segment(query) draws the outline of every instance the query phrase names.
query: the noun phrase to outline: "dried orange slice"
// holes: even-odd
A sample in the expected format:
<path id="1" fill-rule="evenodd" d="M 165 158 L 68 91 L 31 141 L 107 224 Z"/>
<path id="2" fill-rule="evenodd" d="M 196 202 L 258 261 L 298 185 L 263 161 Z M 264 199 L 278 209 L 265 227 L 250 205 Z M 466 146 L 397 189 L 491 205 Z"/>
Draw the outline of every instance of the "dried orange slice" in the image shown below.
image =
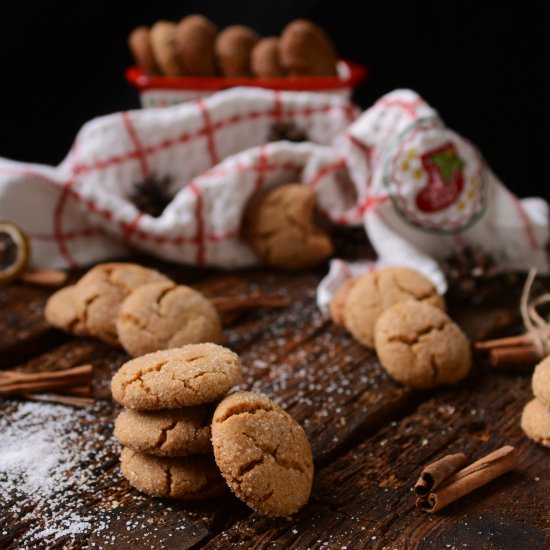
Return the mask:
<path id="1" fill-rule="evenodd" d="M 27 238 L 23 232 L 14 224 L 9 222 L 0 221 L 0 285 L 7 283 L 17 278 L 22 271 L 26 268 L 29 260 L 29 246 Z"/>

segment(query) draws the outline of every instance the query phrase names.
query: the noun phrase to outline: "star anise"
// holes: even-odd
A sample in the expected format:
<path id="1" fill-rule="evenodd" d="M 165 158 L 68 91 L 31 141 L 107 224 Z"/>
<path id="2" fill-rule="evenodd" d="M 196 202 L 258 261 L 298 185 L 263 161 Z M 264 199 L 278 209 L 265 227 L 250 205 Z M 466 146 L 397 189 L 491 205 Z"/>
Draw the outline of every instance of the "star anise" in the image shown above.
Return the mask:
<path id="1" fill-rule="evenodd" d="M 306 132 L 292 123 L 274 123 L 271 127 L 267 139 L 268 142 L 285 140 L 293 142 L 300 142 L 309 140 Z"/>
<path id="2" fill-rule="evenodd" d="M 173 195 L 169 189 L 172 179 L 170 176 L 159 177 L 152 175 L 137 183 L 136 183 L 128 198 L 136 207 L 140 211 L 153 217 L 159 217 L 163 212 L 167 205 L 171 202 Z"/>

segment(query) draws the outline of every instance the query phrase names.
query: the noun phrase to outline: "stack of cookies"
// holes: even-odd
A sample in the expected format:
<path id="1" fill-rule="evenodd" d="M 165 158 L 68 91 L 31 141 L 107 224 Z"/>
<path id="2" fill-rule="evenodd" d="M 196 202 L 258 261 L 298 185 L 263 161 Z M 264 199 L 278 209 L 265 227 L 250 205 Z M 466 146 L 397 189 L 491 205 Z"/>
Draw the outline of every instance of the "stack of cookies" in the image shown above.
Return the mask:
<path id="1" fill-rule="evenodd" d="M 262 38 L 252 29 L 243 25 L 232 25 L 219 32 L 217 27 L 202 15 L 189 15 L 176 24 L 170 21 L 158 21 L 150 29 L 144 25 L 133 30 L 129 37 L 129 46 L 136 62 L 147 75 L 211 77 L 221 75 L 228 77 L 258 77 L 269 78 L 291 76 L 335 76 L 337 72 L 337 52 L 331 41 L 323 30 L 309 20 L 294 20 L 286 26 L 280 37 L 275 36 Z"/>
<path id="2" fill-rule="evenodd" d="M 133 357 L 147 353 L 192 343 L 211 342 L 217 343 L 221 341 L 222 330 L 219 315 L 210 301 L 200 293 L 184 285 L 177 285 L 169 278 L 155 270 L 131 263 L 106 263 L 95 266 L 74 285 L 62 289 L 51 296 L 45 308 L 46 319 L 55 327 L 80 336 L 92 336 L 114 346 L 121 346 Z"/>
<path id="3" fill-rule="evenodd" d="M 208 498 L 222 494 L 226 487 L 215 464 L 212 451 L 210 426 L 214 405 L 241 379 L 242 369 L 238 356 L 224 347 L 214 344 L 196 344 L 149 354 L 134 359 L 123 365 L 113 378 L 111 387 L 113 398 L 125 408 L 116 419 L 115 435 L 123 447 L 121 454 L 121 466 L 123 474 L 134 487 L 150 495 L 183 499 L 197 499 Z"/>
<path id="4" fill-rule="evenodd" d="M 123 365 L 113 378 L 111 387 L 114 399 L 125 407 L 115 422 L 115 435 L 123 447 L 120 458 L 122 472 L 132 486 L 149 495 L 182 499 L 200 499 L 218 496 L 229 487 L 242 500 L 255 510 L 268 515 L 287 516 L 297 511 L 308 501 L 313 481 L 313 464 L 311 450 L 306 434 L 291 416 L 265 396 L 248 392 L 238 392 L 224 398 L 217 406 L 212 416 L 214 405 L 241 379 L 242 369 L 238 356 L 227 348 L 214 344 L 196 344 L 149 354 L 132 360 Z"/>
<path id="5" fill-rule="evenodd" d="M 456 383 L 465 377 L 471 368 L 471 353 L 468 339 L 445 312 L 445 302 L 428 279 L 414 270 L 404 267 L 387 267 L 362 276 L 349 278 L 337 291 L 330 304 L 331 317 L 336 324 L 343 326 L 365 347 L 376 350 L 381 364 L 393 378 L 407 386 L 422 389 L 432 388 L 441 385 Z"/>
<path id="6" fill-rule="evenodd" d="M 527 436 L 536 442 L 546 447 L 550 447 L 550 355 L 538 364 L 535 368 L 532 379 L 532 388 L 535 397 L 524 407 L 521 419 L 521 426 Z"/>

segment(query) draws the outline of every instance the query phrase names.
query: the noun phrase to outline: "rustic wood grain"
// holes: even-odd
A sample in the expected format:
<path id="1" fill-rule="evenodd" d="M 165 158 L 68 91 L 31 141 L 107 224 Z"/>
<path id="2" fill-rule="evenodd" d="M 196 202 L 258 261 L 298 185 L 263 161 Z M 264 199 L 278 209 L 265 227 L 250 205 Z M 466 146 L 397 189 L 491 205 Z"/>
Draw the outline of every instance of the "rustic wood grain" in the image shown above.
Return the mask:
<path id="1" fill-rule="evenodd" d="M 104 442 L 103 453 L 85 458 L 96 473 L 92 491 L 81 496 L 78 504 L 94 512 L 104 528 L 89 537 L 61 538 L 50 547 L 101 547 L 202 548 L 308 548 L 443 548 L 467 544 L 472 548 L 517 548 L 518 541 L 525 541 L 529 548 L 542 548 L 548 541 L 549 506 L 543 507 L 549 471 L 546 451 L 527 442 L 518 427 L 519 412 L 529 396 L 529 377 L 505 376 L 479 369 L 460 387 L 429 393 L 414 393 L 394 383 L 380 367 L 374 354 L 358 345 L 346 332 L 323 318 L 315 307 L 314 290 L 323 272 L 300 274 L 257 270 L 228 274 L 157 265 L 160 269 L 180 282 L 191 284 L 210 296 L 224 296 L 255 291 L 280 292 L 290 301 L 288 308 L 248 312 L 224 330 L 225 343 L 240 354 L 246 371 L 242 387 L 264 392 L 284 406 L 305 428 L 311 440 L 318 471 L 312 502 L 292 520 L 273 520 L 260 517 L 231 496 L 208 503 L 178 503 L 145 497 L 130 488 L 119 473 L 116 444 L 112 437 L 112 422 L 119 408 L 109 400 L 109 378 L 127 358 L 126 353 L 96 341 L 69 337 L 47 328 L 41 312 L 49 291 L 14 285 L 0 292 L 0 354 L 15 349 L 12 359 L 35 355 L 18 367 L 27 371 L 63 368 L 89 362 L 95 365 L 94 393 L 98 400 L 83 428 L 81 437 Z M 464 450 L 476 457 L 504 443 L 517 444 L 520 449 L 520 471 L 494 483 L 431 518 L 415 510 L 408 493 L 422 465 L 443 453 Z M 452 311 L 471 337 L 490 335 L 516 321 L 512 305 L 500 303 L 496 307 L 452 305 Z M 9 503 L 0 503 L 8 513 L 0 514 L 0 548 L 18 548 L 24 543 L 27 530 L 37 525 L 9 512 Z M 14 400 L 0 400 L 0 414 L 10 416 L 16 406 Z M 43 334 L 44 346 L 30 346 Z M 1 329 L 11 324 L 15 329 L 4 334 Z"/>
<path id="2" fill-rule="evenodd" d="M 550 505 L 547 480 L 550 475 L 549 451 L 528 441 L 519 427 L 520 408 L 531 396 L 529 377 L 499 375 L 482 371 L 459 387 L 437 392 L 420 405 L 414 413 L 386 427 L 318 472 L 311 501 L 296 517 L 283 522 L 253 514 L 211 540 L 206 546 L 209 550 L 217 548 L 340 548 L 417 549 L 464 548 L 514 550 L 519 548 L 544 549 L 550 542 Z M 416 509 L 411 489 L 423 465 L 447 453 L 464 452 L 475 459 L 505 444 L 512 444 L 519 449 L 519 469 L 456 502 L 437 514 L 429 515 Z"/>
<path id="3" fill-rule="evenodd" d="M 0 287 L 0 368 L 8 367 L 18 361 L 22 361 L 51 347 L 63 340 L 64 336 L 60 333 L 55 334 L 44 318 L 43 312 L 45 304 L 52 290 L 28 285 L 15 284 L 5 287 Z"/>

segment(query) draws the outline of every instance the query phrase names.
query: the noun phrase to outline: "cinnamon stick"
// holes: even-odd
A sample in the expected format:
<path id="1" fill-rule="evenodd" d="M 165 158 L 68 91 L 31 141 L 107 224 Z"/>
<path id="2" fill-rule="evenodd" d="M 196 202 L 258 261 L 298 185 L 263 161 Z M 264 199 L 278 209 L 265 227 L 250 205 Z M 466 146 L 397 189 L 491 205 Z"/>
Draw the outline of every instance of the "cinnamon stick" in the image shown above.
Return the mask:
<path id="1" fill-rule="evenodd" d="M 416 503 L 419 508 L 430 513 L 436 512 L 455 501 L 509 471 L 517 465 L 517 456 L 514 446 L 504 446 L 460 470 L 448 478 L 438 487 L 429 492 L 426 496 L 418 498 Z"/>
<path id="2" fill-rule="evenodd" d="M 93 398 L 63 395 L 52 393 L 45 394 L 24 394 L 23 397 L 29 400 L 34 401 L 53 403 L 73 406 L 79 408 L 83 408 L 92 405 L 95 401 Z"/>
<path id="3" fill-rule="evenodd" d="M 496 348 L 500 348 L 524 346 L 533 346 L 533 339 L 527 334 L 522 334 L 513 336 L 487 340 L 483 341 L 479 341 L 474 344 L 474 348 L 477 350 L 487 350 L 489 351 Z"/>
<path id="4" fill-rule="evenodd" d="M 228 325 L 237 319 L 241 314 L 248 310 L 263 308 L 283 308 L 289 305 L 289 300 L 277 294 L 267 294 L 257 292 L 246 295 L 224 296 L 212 297 L 210 299 L 220 315 L 223 324 Z"/>
<path id="5" fill-rule="evenodd" d="M 492 367 L 532 365 L 536 363 L 540 360 L 540 354 L 533 345 L 528 346 L 514 346 L 490 349 L 487 363 Z"/>
<path id="6" fill-rule="evenodd" d="M 458 453 L 445 456 L 424 468 L 414 488 L 415 493 L 419 496 L 423 497 L 441 485 L 445 480 L 465 466 L 468 462 L 468 457 L 462 453 Z"/>
<path id="7" fill-rule="evenodd" d="M 222 296 L 214 297 L 210 299 L 213 304 L 219 312 L 224 312 L 236 310 L 241 310 L 261 308 L 282 308 L 288 306 L 289 300 L 279 295 L 273 294 L 252 293 L 248 295 Z"/>
<path id="8" fill-rule="evenodd" d="M 31 393 L 45 392 L 58 389 L 79 386 L 89 383 L 93 376 L 93 366 L 88 364 L 61 370 L 32 373 L 28 373 L 17 371 L 0 371 L 0 395 L 3 396 Z"/>
<path id="9" fill-rule="evenodd" d="M 64 285 L 68 279 L 68 275 L 65 271 L 51 270 L 28 270 L 23 272 L 19 276 L 19 280 L 27 283 L 41 286 L 56 287 Z"/>

